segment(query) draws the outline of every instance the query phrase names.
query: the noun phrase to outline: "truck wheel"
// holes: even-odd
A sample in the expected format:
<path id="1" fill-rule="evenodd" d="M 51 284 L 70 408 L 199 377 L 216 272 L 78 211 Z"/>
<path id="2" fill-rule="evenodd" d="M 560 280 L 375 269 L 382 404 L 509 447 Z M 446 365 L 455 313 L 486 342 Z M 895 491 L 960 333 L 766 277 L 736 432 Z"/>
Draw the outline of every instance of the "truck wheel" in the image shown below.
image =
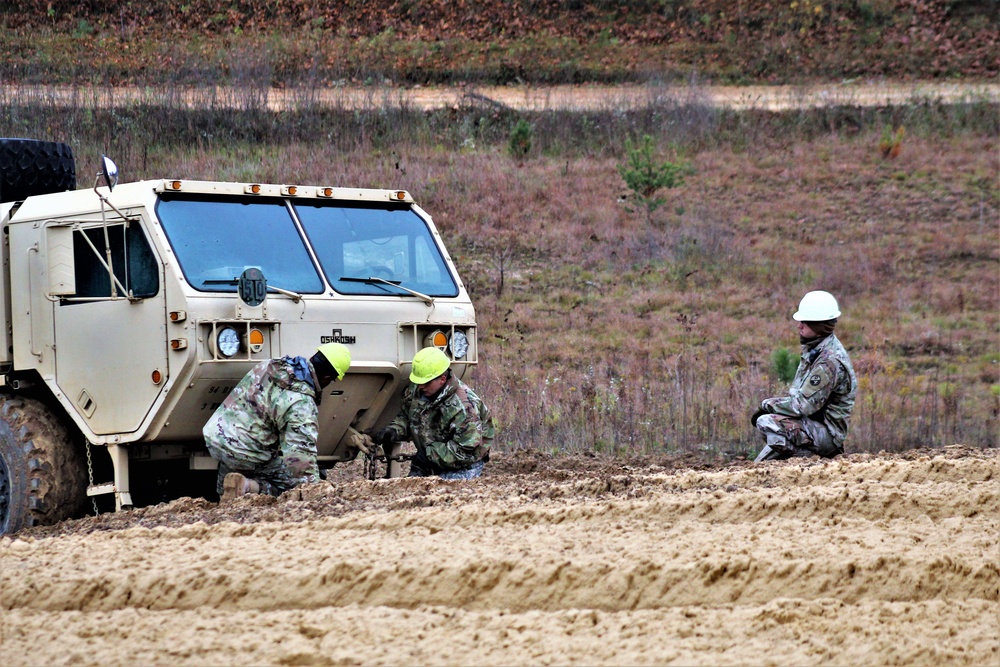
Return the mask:
<path id="1" fill-rule="evenodd" d="M 28 526 L 49 524 L 79 515 L 82 511 L 86 495 L 87 477 L 84 459 L 78 448 L 72 443 L 67 430 L 43 404 L 35 400 L 0 395 L 0 534 L 13 533 Z"/>
<path id="2" fill-rule="evenodd" d="M 76 189 L 75 163 L 71 149 L 67 144 L 55 142 L 25 139 L 10 139 L 2 138 L 0 142 L 0 202 L 19 201 L 31 196 Z"/>

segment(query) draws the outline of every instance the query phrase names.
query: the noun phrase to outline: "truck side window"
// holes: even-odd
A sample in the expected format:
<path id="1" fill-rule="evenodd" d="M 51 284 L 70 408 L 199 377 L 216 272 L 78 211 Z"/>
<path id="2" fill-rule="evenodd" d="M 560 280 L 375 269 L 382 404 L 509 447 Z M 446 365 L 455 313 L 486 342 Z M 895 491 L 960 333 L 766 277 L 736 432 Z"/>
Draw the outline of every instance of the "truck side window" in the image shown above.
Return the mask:
<path id="1" fill-rule="evenodd" d="M 128 227 L 118 224 L 107 226 L 107 236 L 111 250 L 111 259 L 115 275 L 124 287 L 136 298 L 152 297 L 159 292 L 158 264 L 140 227 L 134 223 Z M 100 226 L 74 232 L 74 251 L 77 297 L 107 298 L 111 296 L 111 283 L 107 269 L 101 260 L 107 261 L 104 229 Z M 94 251 L 83 237 L 84 233 L 99 253 Z M 127 296 L 119 288 L 117 296 Z M 66 303 L 81 303 L 70 301 Z"/>

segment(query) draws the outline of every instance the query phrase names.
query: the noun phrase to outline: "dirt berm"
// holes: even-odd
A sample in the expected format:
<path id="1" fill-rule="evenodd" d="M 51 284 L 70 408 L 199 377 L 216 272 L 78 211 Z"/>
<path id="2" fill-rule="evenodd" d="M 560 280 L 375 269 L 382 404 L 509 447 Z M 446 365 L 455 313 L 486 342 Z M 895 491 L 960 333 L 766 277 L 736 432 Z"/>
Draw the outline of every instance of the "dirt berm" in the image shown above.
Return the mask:
<path id="1" fill-rule="evenodd" d="M 495 457 L 487 477 L 469 482 L 411 479 L 364 481 L 357 464 L 337 469 L 336 478 L 274 498 L 253 497 L 222 506 L 192 498 L 125 513 L 76 520 L 0 539 L 0 654 L 5 665 L 222 665 L 500 665 L 525 664 L 828 665 L 995 665 L 1000 663 L 1000 465 L 998 450 L 955 447 L 893 455 L 851 455 L 830 461 L 802 460 L 755 465 L 742 461 L 695 466 L 683 459 L 554 458 L 524 452 Z"/>

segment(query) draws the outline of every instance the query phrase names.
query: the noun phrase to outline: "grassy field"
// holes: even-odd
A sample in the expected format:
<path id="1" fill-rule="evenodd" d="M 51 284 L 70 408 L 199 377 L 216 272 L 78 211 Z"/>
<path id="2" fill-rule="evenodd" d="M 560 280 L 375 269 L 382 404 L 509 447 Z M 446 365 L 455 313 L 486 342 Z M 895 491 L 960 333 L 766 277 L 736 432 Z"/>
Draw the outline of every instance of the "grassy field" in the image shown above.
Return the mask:
<path id="1" fill-rule="evenodd" d="M 997 445 L 1000 407 L 1000 175 L 997 104 L 985 101 L 949 106 L 922 99 L 893 109 L 835 108 L 783 113 L 738 113 L 691 104 L 643 105 L 597 112 L 517 114 L 484 105 L 425 112 L 390 105 L 347 111 L 305 105 L 297 112 L 271 113 L 248 87 L 239 109 L 190 110 L 135 104 L 109 111 L 89 106 L 84 89 L 78 105 L 66 110 L 39 98 L 7 99 L 0 109 L 0 134 L 67 141 L 77 154 L 80 187 L 86 187 L 102 151 L 117 159 L 124 180 L 163 177 L 406 188 L 434 218 L 477 305 L 482 360 L 471 380 L 498 415 L 500 447 L 649 454 L 678 450 L 699 451 L 710 457 L 747 455 L 759 446 L 747 418 L 761 399 L 784 392 L 776 357 L 798 354 L 797 335 L 790 317 L 804 291 L 823 288 L 837 295 L 844 313 L 836 331 L 852 354 L 861 385 L 847 448 L 852 451 L 898 450 L 920 445 Z M 625 144 L 649 135 L 658 161 L 686 162 L 690 168 L 683 185 L 658 193 L 668 201 L 648 216 L 618 173 L 627 156 Z M 523 156 L 510 151 L 511 130 L 520 119 L 529 124 L 529 145 Z M 885 157 L 878 146 L 885 132 L 905 127 L 898 158 Z"/>

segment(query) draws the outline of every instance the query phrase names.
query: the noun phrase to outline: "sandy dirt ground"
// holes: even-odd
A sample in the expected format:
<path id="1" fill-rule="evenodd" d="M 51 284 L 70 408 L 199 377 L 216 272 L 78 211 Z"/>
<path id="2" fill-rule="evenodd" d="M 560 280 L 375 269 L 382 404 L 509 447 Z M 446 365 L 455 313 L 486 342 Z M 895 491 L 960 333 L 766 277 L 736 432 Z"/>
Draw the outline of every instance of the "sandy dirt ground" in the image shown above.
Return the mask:
<path id="1" fill-rule="evenodd" d="M 139 103 L 194 108 L 239 108 L 265 106 L 274 111 L 322 107 L 357 109 L 394 107 L 426 110 L 471 106 L 504 107 L 515 110 L 539 112 L 556 110 L 603 111 L 652 105 L 691 104 L 740 110 L 757 109 L 773 111 L 839 105 L 867 107 L 899 105 L 916 101 L 951 103 L 966 101 L 1000 101 L 1000 83 L 949 83 L 929 82 L 909 83 L 851 81 L 818 85 L 730 86 L 690 85 L 427 86 L 402 87 L 347 85 L 333 88 L 235 89 L 222 86 L 206 87 L 131 87 L 10 85 L 0 88 L 0 104 L 38 102 L 68 106 L 92 106 L 108 108 Z"/>
<path id="2" fill-rule="evenodd" d="M 280 498 L 251 497 L 220 505 L 196 498 L 32 529 L 0 539 L 0 660 L 6 665 L 706 665 L 1000 665 L 1000 460 L 997 449 L 955 448 L 755 464 L 743 461 L 558 457 L 521 452 L 494 457 L 483 479 L 459 482 L 419 479 L 366 481 L 358 463 L 341 467 L 325 482 L 294 490 Z"/>

